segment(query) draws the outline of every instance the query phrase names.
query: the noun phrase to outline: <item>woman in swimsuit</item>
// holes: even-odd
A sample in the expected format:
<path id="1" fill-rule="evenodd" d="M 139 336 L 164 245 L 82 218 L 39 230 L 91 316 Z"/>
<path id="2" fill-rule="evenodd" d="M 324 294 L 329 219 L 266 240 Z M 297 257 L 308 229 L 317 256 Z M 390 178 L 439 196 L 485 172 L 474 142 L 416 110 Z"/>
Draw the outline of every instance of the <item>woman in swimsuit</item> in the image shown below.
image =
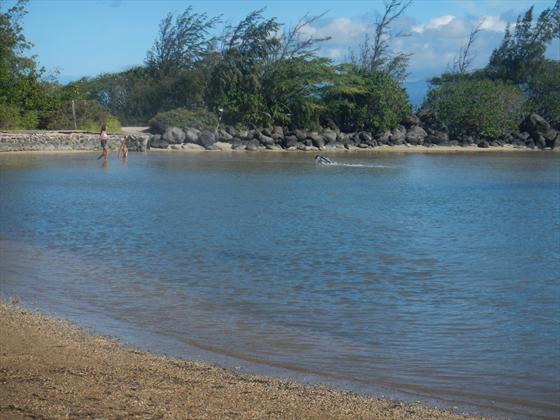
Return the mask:
<path id="1" fill-rule="evenodd" d="M 103 150 L 102 155 L 106 161 L 108 159 L 109 153 L 108 144 L 107 146 L 108 140 L 107 125 L 103 124 L 101 128 L 100 134 L 99 137 L 101 146 Z"/>
<path id="2" fill-rule="evenodd" d="M 121 158 L 126 159 L 128 155 L 128 143 L 129 137 L 125 135 L 122 141 L 117 154 L 117 158 L 123 157 Z"/>

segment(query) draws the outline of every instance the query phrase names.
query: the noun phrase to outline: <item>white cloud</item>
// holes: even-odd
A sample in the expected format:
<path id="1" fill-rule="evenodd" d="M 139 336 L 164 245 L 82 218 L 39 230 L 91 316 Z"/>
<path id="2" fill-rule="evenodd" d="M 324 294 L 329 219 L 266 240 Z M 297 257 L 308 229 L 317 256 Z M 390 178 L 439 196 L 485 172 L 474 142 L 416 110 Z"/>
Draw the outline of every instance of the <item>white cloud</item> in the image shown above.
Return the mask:
<path id="1" fill-rule="evenodd" d="M 391 47 L 397 52 L 412 53 L 409 69 L 411 80 L 424 80 L 440 74 L 448 68 L 461 48 L 466 42 L 470 33 L 477 24 L 481 22 L 481 30 L 472 48 L 473 59 L 472 68 L 479 68 L 485 66 L 493 49 L 497 47 L 501 41 L 506 24 L 501 16 L 486 15 L 470 16 L 463 18 L 451 15 L 444 15 L 425 22 L 420 22 L 407 15 L 394 24 L 395 31 L 409 32 L 410 36 L 402 38 L 396 38 Z M 349 58 L 352 52 L 357 53 L 365 35 L 372 28 L 363 20 L 355 20 L 345 17 L 315 23 L 306 27 L 304 33 L 309 36 L 318 37 L 332 36 L 331 40 L 321 43 L 320 53 L 336 62 L 341 62 Z"/>
<path id="2" fill-rule="evenodd" d="M 327 57 L 335 61 L 345 59 L 348 54 L 348 50 L 346 49 L 332 48 L 333 49 L 326 50 L 326 53 Z"/>
<path id="3" fill-rule="evenodd" d="M 341 17 L 333 20 L 322 26 L 318 26 L 306 25 L 302 30 L 302 35 L 312 36 L 316 38 L 331 37 L 337 43 L 346 43 L 355 42 L 358 38 L 362 37 L 367 29 L 367 25 L 363 22 L 353 20 L 345 17 Z"/>
<path id="4" fill-rule="evenodd" d="M 412 32 L 421 33 L 427 30 L 433 29 L 437 29 L 443 26 L 445 26 L 452 22 L 456 17 L 452 15 L 444 15 L 446 16 L 437 17 L 432 19 L 426 24 L 415 25 L 411 28 Z"/>
<path id="5" fill-rule="evenodd" d="M 498 32 L 504 32 L 507 25 L 506 21 L 501 20 L 500 17 L 490 16 L 484 16 L 481 20 L 481 24 L 480 29 L 489 31 Z"/>

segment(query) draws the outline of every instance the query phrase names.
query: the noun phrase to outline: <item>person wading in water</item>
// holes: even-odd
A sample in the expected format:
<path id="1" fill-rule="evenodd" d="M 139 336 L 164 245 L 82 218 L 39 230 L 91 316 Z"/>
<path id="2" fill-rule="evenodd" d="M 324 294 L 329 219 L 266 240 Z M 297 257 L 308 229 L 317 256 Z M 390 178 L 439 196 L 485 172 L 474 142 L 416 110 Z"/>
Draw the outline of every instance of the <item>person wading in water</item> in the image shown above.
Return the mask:
<path id="1" fill-rule="evenodd" d="M 108 140 L 107 125 L 104 123 L 101 127 L 99 138 L 102 149 L 102 153 L 98 158 L 99 160 L 102 156 L 106 161 L 108 159 L 109 153 L 108 144 Z"/>
<path id="2" fill-rule="evenodd" d="M 128 143 L 129 137 L 126 135 L 125 135 L 122 141 L 117 154 L 117 158 L 120 158 L 127 159 L 128 153 Z"/>

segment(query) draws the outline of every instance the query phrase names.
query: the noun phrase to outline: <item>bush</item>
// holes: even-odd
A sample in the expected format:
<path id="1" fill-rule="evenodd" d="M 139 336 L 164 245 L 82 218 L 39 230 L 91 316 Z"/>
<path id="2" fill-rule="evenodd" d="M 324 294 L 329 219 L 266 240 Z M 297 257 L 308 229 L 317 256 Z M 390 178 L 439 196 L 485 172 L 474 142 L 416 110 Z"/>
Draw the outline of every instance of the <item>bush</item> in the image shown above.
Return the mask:
<path id="1" fill-rule="evenodd" d="M 524 104 L 523 94 L 518 87 L 499 81 L 484 79 L 475 80 L 466 77 L 446 83 L 429 91 L 423 107 L 430 109 L 446 124 L 452 137 L 468 135 L 493 139 L 516 130 L 523 116 Z"/>
<path id="2" fill-rule="evenodd" d="M 39 119 L 37 111 L 28 111 L 21 114 L 17 105 L 9 105 L 4 103 L 0 103 L 0 129 L 9 129 L 13 130 L 18 129 L 33 129 L 37 127 Z"/>
<path id="3" fill-rule="evenodd" d="M 161 112 L 155 115 L 149 122 L 151 130 L 155 132 L 162 133 L 169 127 L 180 127 L 178 128 L 192 127 L 200 129 L 215 129 L 218 124 L 218 119 L 215 114 L 203 109 L 195 110 L 188 110 L 184 108 L 179 108 L 165 112 Z"/>
<path id="4" fill-rule="evenodd" d="M 19 119 L 20 119 L 18 106 L 9 105 L 4 103 L 0 103 L 0 129 L 15 129 L 19 127 Z"/>
<path id="5" fill-rule="evenodd" d="M 85 131 L 98 132 L 102 124 L 106 123 L 110 132 L 117 132 L 121 130 L 121 126 L 119 120 L 114 117 L 101 105 L 97 102 L 92 100 L 80 100 L 75 102 L 76 120 L 77 129 Z M 54 130 L 59 130 L 63 129 L 74 130 L 74 124 L 71 101 L 66 101 L 61 103 L 55 111 L 45 118 L 43 124 L 45 129 Z"/>
<path id="6" fill-rule="evenodd" d="M 355 131 L 364 130 L 380 132 L 394 128 L 407 116 L 413 111 L 405 90 L 385 73 L 360 70 L 352 66 L 343 66 L 339 71 L 337 81 L 326 90 L 324 101 L 328 110 L 326 116 L 333 120 L 343 131 Z"/>
<path id="7" fill-rule="evenodd" d="M 542 116 L 555 128 L 560 129 L 560 62 L 551 60 L 544 63 L 539 69 L 534 72 L 529 81 L 528 88 L 528 99 L 530 110 L 537 113 Z"/>

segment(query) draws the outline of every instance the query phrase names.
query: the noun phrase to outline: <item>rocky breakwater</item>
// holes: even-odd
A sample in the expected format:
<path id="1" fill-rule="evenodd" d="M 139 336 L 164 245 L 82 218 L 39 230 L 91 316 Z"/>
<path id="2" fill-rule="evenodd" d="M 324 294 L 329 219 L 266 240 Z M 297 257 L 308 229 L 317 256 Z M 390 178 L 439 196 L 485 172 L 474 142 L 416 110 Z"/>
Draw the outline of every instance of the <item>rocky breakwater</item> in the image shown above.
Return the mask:
<path id="1" fill-rule="evenodd" d="M 98 133 L 94 133 L 71 131 L 8 131 L 6 132 L 0 132 L 0 152 L 19 151 L 97 151 L 101 150 Z M 149 135 L 129 135 L 129 140 L 128 147 L 130 151 L 146 151 L 148 147 Z M 123 138 L 123 135 L 110 134 L 108 144 L 110 149 L 117 150 Z"/>
<path id="2" fill-rule="evenodd" d="M 489 139 L 477 136 L 460 136 L 451 139 L 447 126 L 428 110 L 421 110 L 415 115 L 411 115 L 392 130 L 381 132 L 362 131 L 345 133 L 334 126 L 322 128 L 315 131 L 297 129 L 293 130 L 278 126 L 249 129 L 241 129 L 230 126 L 214 130 L 201 130 L 191 127 L 170 127 L 162 134 L 151 135 L 148 147 L 156 149 L 185 150 L 245 150 L 249 151 L 268 150 L 294 150 L 311 151 L 345 149 L 370 149 L 382 146 L 400 146 L 405 145 L 430 147 L 435 146 L 477 146 L 481 148 L 510 146 L 520 148 L 553 149 L 560 141 L 560 133 L 549 125 L 543 118 L 535 114 L 528 116 L 520 126 L 519 130 L 496 139 Z"/>

